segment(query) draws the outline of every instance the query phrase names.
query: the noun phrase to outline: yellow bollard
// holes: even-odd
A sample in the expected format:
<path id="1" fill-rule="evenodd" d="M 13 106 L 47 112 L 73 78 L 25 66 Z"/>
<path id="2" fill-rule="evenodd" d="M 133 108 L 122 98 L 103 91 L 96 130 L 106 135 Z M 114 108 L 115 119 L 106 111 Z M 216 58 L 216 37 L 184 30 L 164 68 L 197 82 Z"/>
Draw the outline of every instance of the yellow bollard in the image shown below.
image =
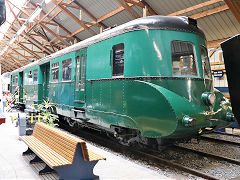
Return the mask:
<path id="1" fill-rule="evenodd" d="M 38 122 L 40 122 L 40 114 L 39 112 L 38 118 Z"/>
<path id="2" fill-rule="evenodd" d="M 33 112 L 31 115 L 31 123 L 33 123 Z"/>
<path id="3" fill-rule="evenodd" d="M 12 115 L 11 118 L 12 124 L 14 121 L 14 117 Z"/>
<path id="4" fill-rule="evenodd" d="M 18 104 L 19 102 L 19 89 L 18 91 Z"/>

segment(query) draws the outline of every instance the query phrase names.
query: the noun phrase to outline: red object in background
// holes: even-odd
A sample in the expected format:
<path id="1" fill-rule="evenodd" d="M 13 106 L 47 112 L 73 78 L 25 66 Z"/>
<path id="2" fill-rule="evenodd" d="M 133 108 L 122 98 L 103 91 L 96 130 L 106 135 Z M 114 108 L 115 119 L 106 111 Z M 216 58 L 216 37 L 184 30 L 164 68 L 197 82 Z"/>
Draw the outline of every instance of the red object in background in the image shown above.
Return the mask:
<path id="1" fill-rule="evenodd" d="M 5 123 L 5 117 L 0 117 L 0 125 L 3 123 Z"/>

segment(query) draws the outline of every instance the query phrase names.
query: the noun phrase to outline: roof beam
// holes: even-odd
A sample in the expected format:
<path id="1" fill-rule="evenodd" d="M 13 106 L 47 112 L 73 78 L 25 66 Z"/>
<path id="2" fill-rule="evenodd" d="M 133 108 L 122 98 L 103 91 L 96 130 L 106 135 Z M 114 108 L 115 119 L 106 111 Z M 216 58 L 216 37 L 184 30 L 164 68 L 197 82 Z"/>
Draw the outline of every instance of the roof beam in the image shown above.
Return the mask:
<path id="1" fill-rule="evenodd" d="M 45 24 L 41 22 L 42 20 L 43 19 L 39 20 L 38 21 L 35 17 L 34 21 L 49 32 L 51 34 L 55 37 L 59 39 L 63 44 L 67 45 L 69 43 L 67 42 L 60 37 L 54 32 L 49 28 L 46 26 L 45 25 Z M 22 12 L 29 17 L 30 15 L 30 13 L 22 8 L 18 8 L 18 7 L 14 5 L 16 8 L 17 8 Z"/>
<path id="2" fill-rule="evenodd" d="M 209 0 L 209 1 L 199 4 L 196 5 L 182 10 L 169 14 L 167 15 L 170 16 L 176 16 L 190 12 L 194 10 L 196 10 L 210 5 L 220 2 L 222 2 L 222 0 Z"/>
<path id="3" fill-rule="evenodd" d="M 97 19 L 97 22 L 92 21 L 91 23 L 96 24 L 98 22 L 100 22 L 111 17 L 112 16 L 120 12 L 125 10 L 124 7 L 122 7 L 122 6 L 112 11 L 107 14 L 106 14 L 101 17 Z M 80 28 L 74 32 L 70 35 L 67 37 L 71 37 L 83 31 L 84 31 L 84 27 L 83 29 L 82 27 Z M 133 6 L 131 3 L 129 6 Z"/>
<path id="4" fill-rule="evenodd" d="M 217 13 L 230 9 L 229 8 L 227 5 L 221 5 L 223 6 L 219 6 L 215 8 L 211 9 L 195 14 L 194 14 L 188 17 L 195 19 L 197 19 L 207 16 Z"/>
<path id="5" fill-rule="evenodd" d="M 96 22 L 98 23 L 97 24 L 105 28 L 107 28 L 107 26 L 101 22 L 97 22 L 97 19 L 97 18 L 90 13 L 87 9 L 82 6 L 79 2 L 75 1 L 73 3 L 77 5 L 78 9 L 79 8 L 92 19 Z"/>
<path id="6" fill-rule="evenodd" d="M 2 66 L 8 71 L 10 72 L 15 69 L 11 69 L 7 63 L 6 65 L 6 62 L 1 59 L 0 62 L 0 63 L 5 66 Z"/>
<path id="7" fill-rule="evenodd" d="M 235 2 L 232 0 L 224 0 L 227 5 L 235 17 L 240 24 L 240 5 L 238 4 L 237 4 L 236 0 L 235 1 Z"/>
<path id="8" fill-rule="evenodd" d="M 220 47 L 220 43 L 221 43 L 229 38 L 225 38 L 223 39 L 211 41 L 209 41 L 207 42 L 207 46 L 208 50 L 210 48 L 215 48 Z"/>
<path id="9" fill-rule="evenodd" d="M 51 10 L 46 13 L 46 12 L 42 10 L 42 14 L 44 14 L 44 17 L 40 20 L 43 21 L 47 16 L 49 20 L 48 20 L 44 22 L 49 23 L 49 21 L 53 21 L 55 23 L 68 34 L 70 35 L 72 33 L 63 26 L 53 19 L 55 16 L 49 17 L 50 12 L 51 12 L 56 8 L 52 8 Z M 76 36 L 73 37 L 76 39 L 78 40 L 76 41 L 82 41 Z M 35 7 L 37 7 L 34 3 L 30 1 L 31 4 Z M 56 6 L 57 8 L 57 5 L 53 6 L 55 7 Z M 62 0 L 58 2 L 58 3 L 62 1 Z M 69 3 L 64 3 L 67 4 Z"/>
<path id="10" fill-rule="evenodd" d="M 151 15 L 157 15 L 159 14 L 155 11 L 153 9 L 145 0 L 142 0 L 141 3 L 145 6 L 147 7 L 148 11 Z"/>
<path id="11" fill-rule="evenodd" d="M 67 14 L 76 22 L 80 25 L 87 31 L 92 35 L 96 35 L 96 33 L 93 33 L 88 26 L 87 26 L 78 19 L 80 18 L 78 18 L 67 9 L 67 8 L 60 4 L 57 5 L 61 8 L 59 9 L 61 9 Z M 53 0 L 51 1 L 55 4 L 59 3 L 55 0 Z"/>
<path id="12" fill-rule="evenodd" d="M 141 17 L 132 9 L 131 8 L 124 0 L 117 0 L 122 7 L 124 7 L 125 10 L 135 19 Z"/>
<path id="13" fill-rule="evenodd" d="M 26 35 L 20 34 L 20 36 L 22 36 L 24 38 L 39 49 L 41 50 L 44 49 L 47 51 L 43 51 L 48 55 L 54 52 L 52 51 L 44 46 L 44 45 L 40 43 L 40 42 L 33 38 L 29 35 L 26 33 L 24 34 Z M 11 29 L 15 31 L 16 34 L 17 31 L 15 29 L 14 30 L 12 26 Z M 15 27 L 17 26 L 13 24 Z M 32 41 L 29 40 L 30 38 L 31 40 Z M 36 43 L 33 43 L 34 42 Z M 36 45 L 37 44 L 39 45 Z M 42 47 L 39 47 L 40 46 Z"/>
<path id="14" fill-rule="evenodd" d="M 14 68 L 12 64 L 7 61 L 5 60 L 7 59 L 2 59 L 1 63 L 5 63 L 6 67 L 8 67 L 11 71 L 15 69 L 17 68 Z"/>

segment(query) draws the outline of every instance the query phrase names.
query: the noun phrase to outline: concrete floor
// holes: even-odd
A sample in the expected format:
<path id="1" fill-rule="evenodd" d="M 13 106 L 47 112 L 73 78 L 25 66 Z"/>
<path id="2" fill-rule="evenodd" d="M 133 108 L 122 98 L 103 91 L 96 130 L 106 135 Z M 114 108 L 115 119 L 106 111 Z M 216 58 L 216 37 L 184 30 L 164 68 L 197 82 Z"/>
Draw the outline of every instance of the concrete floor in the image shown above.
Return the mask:
<path id="1" fill-rule="evenodd" d="M 8 116 L 6 122 L 7 123 L 0 125 L 0 180 L 13 179 L 50 179 L 57 179 L 58 175 L 51 175 L 39 176 L 36 170 L 44 164 L 29 165 L 28 161 L 33 157 L 23 157 L 22 154 L 27 148 L 25 144 L 19 140 L 18 135 L 18 128 L 11 121 L 10 115 L 12 115 L 16 117 L 16 113 L 9 113 L 4 115 Z M 146 167 L 130 161 L 116 154 L 111 153 L 87 143 L 88 148 L 96 152 L 101 155 L 105 156 L 108 159 L 105 161 L 103 160 L 98 162 L 94 169 L 94 173 L 99 176 L 101 180 L 115 180 L 142 179 L 146 180 L 147 179 L 151 180 L 156 179 L 171 179 L 173 178 L 168 178 Z"/>

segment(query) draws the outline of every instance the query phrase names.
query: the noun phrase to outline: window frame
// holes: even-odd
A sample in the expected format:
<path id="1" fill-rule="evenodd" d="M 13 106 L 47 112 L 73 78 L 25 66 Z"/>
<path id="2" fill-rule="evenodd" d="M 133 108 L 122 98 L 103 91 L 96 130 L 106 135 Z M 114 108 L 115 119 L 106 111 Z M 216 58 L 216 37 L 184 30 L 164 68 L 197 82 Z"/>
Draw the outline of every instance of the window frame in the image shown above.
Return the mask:
<path id="1" fill-rule="evenodd" d="M 86 54 L 82 54 L 81 56 L 80 65 L 81 69 L 80 74 L 81 79 L 80 82 L 80 91 L 85 91 L 85 87 L 86 75 Z"/>
<path id="2" fill-rule="evenodd" d="M 72 64 L 72 58 L 69 58 L 62 61 L 62 82 L 68 82 L 72 80 L 72 71 L 73 67 L 72 69 L 73 62 Z M 71 79 L 64 80 L 63 77 L 63 67 L 64 69 L 63 64 L 64 61 L 69 61 L 70 59 L 71 65 L 70 78 Z"/>
<path id="3" fill-rule="evenodd" d="M 75 73 L 76 71 L 75 79 L 76 77 L 75 82 L 75 91 L 79 91 L 79 87 L 80 85 L 79 81 L 80 73 L 80 56 L 77 56 L 76 59 L 76 66 Z"/>
<path id="4" fill-rule="evenodd" d="M 27 74 L 28 80 L 28 85 L 34 84 L 33 83 L 33 77 L 32 70 L 30 70 L 30 72 L 29 70 Z M 31 76 L 31 77 L 30 78 L 30 76 Z"/>
<path id="5" fill-rule="evenodd" d="M 172 76 L 177 77 L 188 77 L 199 78 L 200 76 L 199 70 L 198 59 L 196 51 L 196 47 L 194 43 L 190 41 L 182 40 L 172 40 L 170 44 L 171 48 L 171 64 Z M 193 48 L 193 59 L 195 60 L 196 70 L 197 75 L 174 75 L 173 72 L 173 63 L 172 48 L 172 43 L 175 42 L 182 42 L 191 44 Z"/>
<path id="6" fill-rule="evenodd" d="M 112 75 L 112 78 L 117 78 L 124 77 L 124 73 L 125 59 L 125 44 L 123 43 L 120 43 L 113 45 L 111 51 L 111 60 L 112 72 L 111 76 Z M 115 58 L 114 52 L 117 50 L 113 50 L 115 49 L 113 48 L 119 45 L 123 44 L 121 45 L 123 45 L 123 70 L 121 75 L 115 75 L 113 74 L 114 72 L 114 58 L 115 60 L 114 56 Z"/>
<path id="7" fill-rule="evenodd" d="M 203 78 L 206 79 L 212 80 L 213 79 L 213 75 L 212 74 L 210 60 L 208 55 L 208 51 L 206 47 L 205 46 L 201 44 L 199 47 L 201 59 L 203 74 Z M 201 49 L 202 47 L 205 51 L 207 56 L 206 56 L 208 60 L 208 64 L 210 73 L 210 78 L 205 78 L 205 69 L 203 63 Z"/>
<path id="8" fill-rule="evenodd" d="M 15 84 L 17 87 L 18 83 L 18 75 L 15 75 Z"/>

